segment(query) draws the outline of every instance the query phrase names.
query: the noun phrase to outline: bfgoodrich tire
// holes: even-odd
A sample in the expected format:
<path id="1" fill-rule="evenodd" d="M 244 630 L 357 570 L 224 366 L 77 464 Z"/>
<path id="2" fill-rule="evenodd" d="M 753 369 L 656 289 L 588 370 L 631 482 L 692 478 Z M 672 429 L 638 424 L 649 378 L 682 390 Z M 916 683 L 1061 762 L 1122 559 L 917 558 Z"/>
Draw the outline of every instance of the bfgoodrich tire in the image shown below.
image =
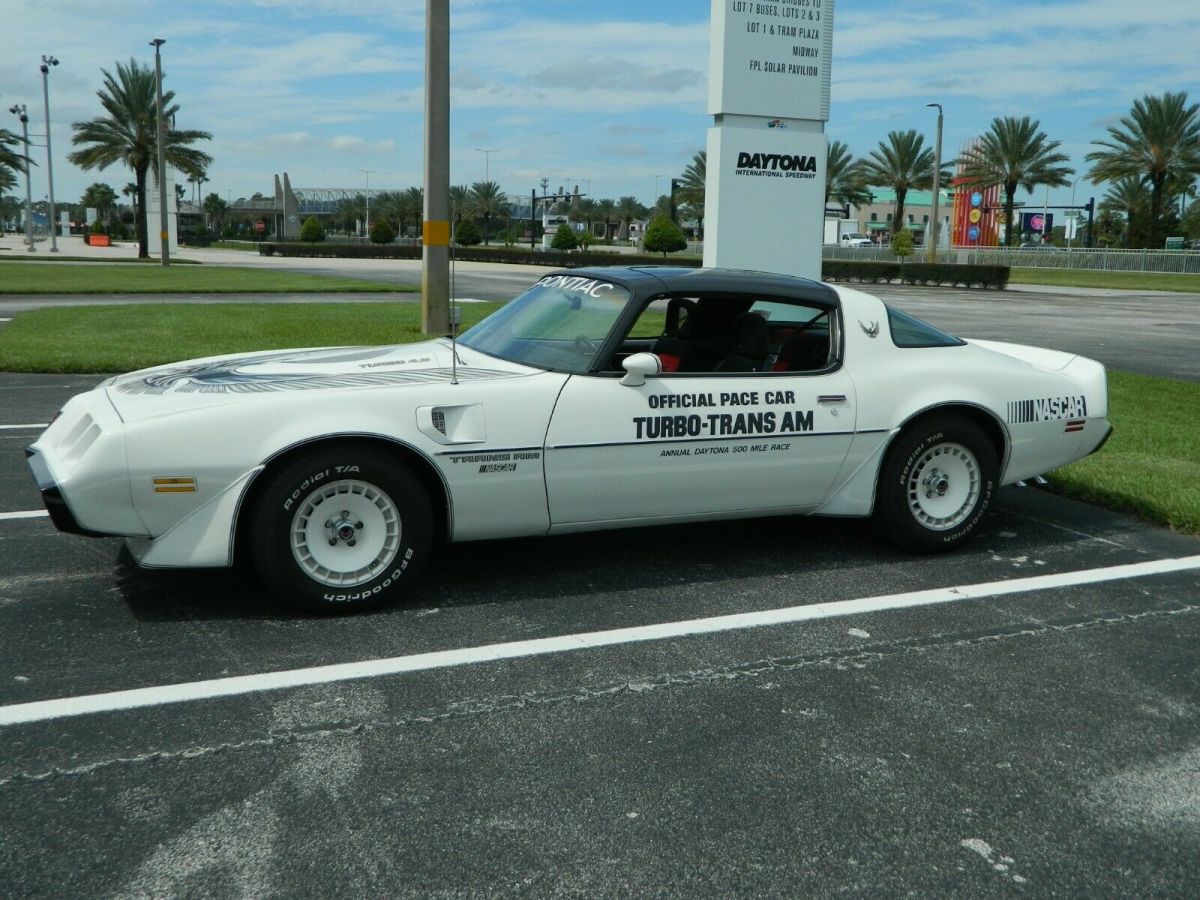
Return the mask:
<path id="1" fill-rule="evenodd" d="M 971 538 L 988 510 L 996 489 L 998 466 L 996 451 L 984 431 L 973 423 L 959 416 L 941 415 L 919 420 L 904 430 L 890 449 L 880 473 L 873 524 L 881 536 L 906 550 L 925 553 L 951 551 Z"/>
<path id="2" fill-rule="evenodd" d="M 373 609 L 395 600 L 423 567 L 431 549 L 433 520 L 429 498 L 421 484 L 396 458 L 376 449 L 346 445 L 317 449 L 291 462 L 275 474 L 260 499 L 251 521 L 254 565 L 267 586 L 284 600 L 305 609 L 335 613 Z"/>

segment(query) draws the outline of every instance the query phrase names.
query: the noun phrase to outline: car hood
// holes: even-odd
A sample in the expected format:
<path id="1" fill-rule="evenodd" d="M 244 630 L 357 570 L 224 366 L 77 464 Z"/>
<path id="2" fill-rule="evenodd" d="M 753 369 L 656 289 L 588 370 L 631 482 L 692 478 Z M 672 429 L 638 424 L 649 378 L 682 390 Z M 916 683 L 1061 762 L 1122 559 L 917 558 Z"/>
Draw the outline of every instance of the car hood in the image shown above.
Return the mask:
<path id="1" fill-rule="evenodd" d="M 452 367 L 452 348 L 448 340 L 375 347 L 328 347 L 238 354 L 185 361 L 142 370 L 111 379 L 103 386 L 123 421 L 236 402 L 240 398 L 299 392 L 328 392 L 362 388 L 415 386 L 450 382 L 455 376 L 461 382 L 515 377 L 537 373 L 537 369 L 491 357 L 459 345 L 457 365 Z"/>

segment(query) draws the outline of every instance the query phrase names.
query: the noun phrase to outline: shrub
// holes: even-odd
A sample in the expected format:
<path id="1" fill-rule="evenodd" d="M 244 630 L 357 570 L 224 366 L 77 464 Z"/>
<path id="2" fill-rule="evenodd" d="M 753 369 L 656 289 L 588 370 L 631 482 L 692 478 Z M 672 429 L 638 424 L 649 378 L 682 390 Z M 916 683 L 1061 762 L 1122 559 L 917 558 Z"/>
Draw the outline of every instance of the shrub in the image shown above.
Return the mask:
<path id="1" fill-rule="evenodd" d="M 90 233 L 95 234 L 102 234 L 106 233 L 105 227 L 103 222 L 101 219 L 97 219 L 92 225 L 90 229 Z"/>
<path id="2" fill-rule="evenodd" d="M 576 249 L 578 245 L 578 240 L 575 232 L 565 221 L 558 226 L 551 243 L 551 248 L 562 251 L 568 251 Z"/>
<path id="3" fill-rule="evenodd" d="M 300 240 L 312 243 L 324 241 L 325 237 L 325 232 L 323 227 L 319 221 L 315 216 L 309 216 L 303 223 L 299 234 Z"/>
<path id="4" fill-rule="evenodd" d="M 395 238 L 395 231 L 386 219 L 379 219 L 371 226 L 369 238 L 372 243 L 377 244 L 390 244 Z"/>
<path id="5" fill-rule="evenodd" d="M 665 257 L 667 253 L 686 249 L 687 242 L 679 226 L 667 216 L 661 215 L 652 220 L 646 230 L 644 240 L 644 247 L 647 252 L 660 253 Z"/>
<path id="6" fill-rule="evenodd" d="M 482 242 L 482 237 L 474 221 L 470 219 L 465 218 L 459 222 L 455 231 L 455 243 L 460 246 L 469 247 L 477 245 Z"/>
<path id="7" fill-rule="evenodd" d="M 952 285 L 1004 288 L 1008 282 L 1010 270 L 1008 266 L 978 265 L 962 265 L 943 263 L 914 263 L 902 265 L 894 262 L 845 260 L 828 259 L 823 261 L 822 278 L 827 281 L 887 282 L 896 279 L 908 284 Z"/>
<path id="8" fill-rule="evenodd" d="M 891 249 L 892 253 L 903 261 L 907 257 L 912 255 L 914 251 L 914 241 L 912 233 L 906 228 L 902 228 L 893 235 L 891 242 Z"/>

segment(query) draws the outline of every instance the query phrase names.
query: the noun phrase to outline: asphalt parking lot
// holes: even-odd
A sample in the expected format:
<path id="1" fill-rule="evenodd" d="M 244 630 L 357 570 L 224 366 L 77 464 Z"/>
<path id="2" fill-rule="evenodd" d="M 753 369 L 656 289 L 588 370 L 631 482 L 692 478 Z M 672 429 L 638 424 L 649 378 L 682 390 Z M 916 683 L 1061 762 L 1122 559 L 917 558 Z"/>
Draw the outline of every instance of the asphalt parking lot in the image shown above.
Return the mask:
<path id="1" fill-rule="evenodd" d="M 97 377 L 0 376 L 0 747 L 0 884 L 20 897 L 477 895 L 724 896 L 934 895 L 1195 896 L 1200 845 L 1200 542 L 1030 488 L 1005 488 L 977 543 L 950 558 L 909 557 L 882 545 L 858 522 L 785 519 L 451 546 L 442 552 L 407 604 L 370 615 L 337 619 L 293 615 L 237 571 L 153 573 L 136 569 L 116 541 L 58 535 L 44 516 L 19 452 L 66 397 L 97 382 Z M 96 712 L 64 716 L 71 704 L 25 705 L 90 697 Z M 262 675 L 291 672 L 291 687 L 273 688 Z M 123 691 L 149 689 L 136 706 Z M 376 660 L 377 668 L 327 668 Z"/>

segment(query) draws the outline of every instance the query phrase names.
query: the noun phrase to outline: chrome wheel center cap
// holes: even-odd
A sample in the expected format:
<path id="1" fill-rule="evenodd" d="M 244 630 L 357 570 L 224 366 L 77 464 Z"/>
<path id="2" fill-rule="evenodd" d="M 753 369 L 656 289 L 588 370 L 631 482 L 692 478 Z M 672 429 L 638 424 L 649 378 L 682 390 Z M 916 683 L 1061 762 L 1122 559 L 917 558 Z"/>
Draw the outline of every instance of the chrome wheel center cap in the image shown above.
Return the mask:
<path id="1" fill-rule="evenodd" d="M 364 522 L 355 519 L 351 519 L 349 511 L 343 510 L 340 514 L 339 518 L 326 521 L 324 527 L 330 531 L 329 545 L 334 546 L 341 541 L 352 547 L 356 545 L 359 533 L 364 527 Z"/>
<path id="2" fill-rule="evenodd" d="M 931 498 L 935 496 L 941 497 L 946 494 L 950 486 L 950 480 L 948 475 L 934 467 L 923 480 L 923 485 L 926 497 Z"/>

